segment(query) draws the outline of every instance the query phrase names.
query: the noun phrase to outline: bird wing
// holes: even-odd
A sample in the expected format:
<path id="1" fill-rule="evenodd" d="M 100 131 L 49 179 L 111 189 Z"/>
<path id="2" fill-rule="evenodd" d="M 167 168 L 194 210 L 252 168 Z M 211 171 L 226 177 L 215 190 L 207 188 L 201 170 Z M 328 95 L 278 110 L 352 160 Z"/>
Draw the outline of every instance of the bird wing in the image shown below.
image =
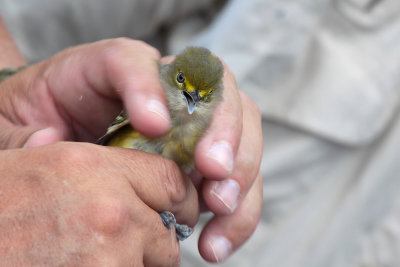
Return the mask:
<path id="1" fill-rule="evenodd" d="M 116 117 L 112 123 L 107 129 L 106 133 L 100 138 L 96 141 L 96 144 L 102 145 L 106 145 L 109 140 L 114 136 L 116 132 L 122 128 L 127 125 L 129 125 L 129 120 L 127 114 L 125 110 L 122 110 L 118 116 Z"/>

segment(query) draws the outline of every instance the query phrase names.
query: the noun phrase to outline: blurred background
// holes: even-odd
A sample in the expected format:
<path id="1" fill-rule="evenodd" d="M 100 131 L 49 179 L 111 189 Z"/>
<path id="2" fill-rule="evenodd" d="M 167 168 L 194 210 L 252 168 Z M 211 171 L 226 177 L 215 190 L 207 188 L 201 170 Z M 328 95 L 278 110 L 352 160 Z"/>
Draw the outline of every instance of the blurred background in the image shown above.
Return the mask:
<path id="1" fill-rule="evenodd" d="M 400 129 L 398 108 L 400 85 L 400 2 L 396 0 L 200 0 L 113 0 L 72 0 L 66 1 L 38 0 L 0 0 L 0 12 L 19 48 L 29 62 L 37 62 L 73 45 L 109 38 L 124 36 L 145 41 L 157 47 L 164 55 L 177 53 L 189 44 L 207 47 L 224 59 L 236 75 L 239 88 L 251 96 L 261 109 L 263 117 L 264 155 L 261 170 L 264 180 L 264 204 L 260 224 L 252 238 L 233 256 L 221 266 L 308 266 L 400 266 Z M 197 239 L 193 237 L 182 243 L 182 266 L 207 266 L 197 252 Z M 206 214 L 200 219 L 204 223 L 211 214 Z M 195 235 L 199 235 L 201 227 L 197 227 Z"/>

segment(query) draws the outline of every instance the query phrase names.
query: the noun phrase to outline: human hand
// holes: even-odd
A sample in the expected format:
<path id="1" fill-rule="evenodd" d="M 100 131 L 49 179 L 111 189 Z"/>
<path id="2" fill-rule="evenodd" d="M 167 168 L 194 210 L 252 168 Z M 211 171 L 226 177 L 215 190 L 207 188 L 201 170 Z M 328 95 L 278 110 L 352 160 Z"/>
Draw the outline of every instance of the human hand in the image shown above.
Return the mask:
<path id="1" fill-rule="evenodd" d="M 176 239 L 175 232 L 164 226 L 157 211 L 170 210 L 180 217 L 180 221 L 192 225 L 196 223 L 199 210 L 196 189 L 182 175 L 177 166 L 170 160 L 143 152 L 101 146 L 85 143 L 59 143 L 27 149 L 12 149 L 0 151 L 0 238 L 0 258 L 3 266 L 31 266 L 35 265 L 68 266 L 178 266 L 180 259 L 179 241 Z"/>
<path id="2" fill-rule="evenodd" d="M 147 135 L 153 136 L 164 133 L 169 128 L 169 116 L 166 110 L 164 94 L 158 79 L 158 52 L 141 42 L 123 39 L 104 41 L 76 47 L 60 53 L 49 60 L 32 67 L 4 82 L 6 89 L 2 92 L 13 96 L 13 104 L 2 103 L 0 109 L 3 114 L 10 114 L 6 119 L 9 125 L 7 132 L 0 133 L 4 138 L 3 147 L 36 146 L 61 140 L 93 141 L 103 134 L 105 129 L 122 107 L 119 98 L 123 101 L 134 128 Z M 216 215 L 203 231 L 199 244 L 200 252 L 207 261 L 221 261 L 247 240 L 256 227 L 261 210 L 262 186 L 259 170 L 262 146 L 260 115 L 254 103 L 244 94 L 237 91 L 234 77 L 229 68 L 225 66 L 224 85 L 224 100 L 217 108 L 211 126 L 196 148 L 195 154 L 197 170 L 205 176 L 202 197 L 208 208 Z M 17 96 L 12 88 L 22 88 L 27 80 L 31 86 Z M 232 186 L 230 187 L 216 186 L 219 184 Z M 218 244 L 224 244 L 223 248 L 218 248 Z M 200 184 L 201 179 L 194 182 Z"/>
<path id="3" fill-rule="evenodd" d="M 170 120 L 163 92 L 158 76 L 158 63 L 160 55 L 157 50 L 142 42 L 120 38 L 93 43 L 74 47 L 63 51 L 49 59 L 32 66 L 2 82 L 2 89 L 0 103 L 0 111 L 3 116 L 0 123 L 8 126 L 7 130 L 0 133 L 0 148 L 8 148 L 26 146 L 37 146 L 63 140 L 86 141 L 92 142 L 97 140 L 124 106 L 135 129 L 150 137 L 161 134 L 168 129 Z"/>
<path id="4" fill-rule="evenodd" d="M 64 140 L 94 141 L 99 137 L 123 106 L 117 99 L 122 98 L 121 79 L 111 80 L 115 78 L 110 72 L 115 72 L 117 76 L 121 73 L 118 67 L 125 68 L 119 62 L 125 63 L 127 57 L 136 62 L 129 62 L 139 68 L 130 69 L 144 81 L 152 89 L 151 83 L 158 78 L 144 76 L 153 73 L 145 68 L 154 69 L 154 73 L 158 76 L 158 52 L 143 43 L 124 39 L 99 42 L 94 44 L 77 47 L 67 50 L 46 61 L 36 64 L 1 83 L 1 111 L 0 122 L 3 126 L 0 132 L 0 144 L 1 148 L 30 147 L 35 147 Z M 177 186 L 169 185 L 174 179 L 174 171 L 179 171 L 175 168 L 169 169 L 165 163 L 150 159 L 148 161 L 171 172 L 167 175 L 155 175 L 163 179 L 152 182 L 162 186 L 172 198 L 173 204 L 179 204 L 186 191 Z M 161 243 L 158 249 L 163 249 L 164 254 L 159 257 L 153 253 L 152 259 L 146 259 L 146 254 L 141 255 L 144 261 L 151 265 L 153 261 L 158 264 L 167 265 L 178 262 L 179 254 L 179 246 L 167 244 L 161 240 L 157 242 L 155 237 L 152 242 Z M 198 217 L 198 202 L 196 197 L 192 198 L 180 206 L 191 207 L 191 211 L 182 213 L 175 207 L 164 208 L 160 206 L 150 206 L 158 211 L 171 210 L 175 215 L 179 223 L 194 225 Z M 145 129 L 153 129 L 157 131 L 157 127 L 168 127 L 168 112 L 163 119 L 154 109 L 152 113 L 146 112 L 144 116 L 151 119 L 142 121 L 139 115 L 138 129 L 142 123 Z M 156 94 L 151 103 L 150 107 L 159 108 L 165 98 Z M 134 82 L 132 93 L 126 92 L 128 96 L 134 95 L 134 103 L 140 96 L 141 92 L 134 91 L 138 88 L 143 89 Z M 139 254 L 145 250 L 149 253 L 149 248 L 143 248 L 144 242 L 137 244 L 135 254 L 140 259 Z M 139 189 L 158 195 L 151 185 Z M 113 168 L 115 161 L 110 161 L 103 164 L 109 168 Z M 143 113 L 143 109 L 135 111 L 139 106 L 134 104 L 134 114 Z M 154 116 L 163 121 L 152 126 Z M 150 90 L 141 93 L 147 97 L 152 97 Z M 148 174 L 153 175 L 150 164 L 147 164 Z M 147 104 L 140 99 L 139 103 L 145 109 Z M 106 153 L 102 156 L 112 155 L 105 150 L 98 153 Z M 169 261 L 162 258 L 169 253 Z M 115 114 L 109 114 L 107 110 L 115 111 Z M 148 221 L 150 227 L 153 223 L 154 219 Z M 121 77 L 127 79 L 129 72 Z M 191 190 L 191 195 L 196 195 L 195 190 Z M 157 230 L 151 235 L 160 235 Z M 142 233 L 146 229 L 137 228 Z M 143 179 L 143 183 L 152 181 Z M 157 222 L 162 222 L 158 215 Z M 149 216 L 143 216 L 144 221 Z M 113 66 L 116 61 L 118 66 Z M 128 91 L 133 87 L 128 86 Z M 64 174 L 69 174 L 67 169 Z M 114 172 L 114 176 L 120 175 Z M 100 167 L 97 171 L 102 172 Z"/>
<path id="5" fill-rule="evenodd" d="M 199 251 L 206 260 L 213 262 L 221 262 L 229 256 L 249 238 L 254 231 L 259 221 L 262 205 L 262 178 L 259 171 L 262 155 L 263 144 L 260 113 L 255 103 L 244 93 L 237 90 L 235 79 L 229 68 L 225 64 L 224 89 L 224 101 L 218 106 L 209 129 L 196 147 L 196 166 L 202 175 L 202 198 L 208 209 L 216 215 L 204 228 L 199 241 Z"/>
<path id="6" fill-rule="evenodd" d="M 258 224 L 262 206 L 262 178 L 259 171 L 262 156 L 263 144 L 261 124 L 261 114 L 255 103 L 244 93 L 238 90 L 234 76 L 228 66 L 224 63 L 225 70 L 223 83 L 224 89 L 223 102 L 217 106 L 211 125 L 196 147 L 195 156 L 195 162 L 198 172 L 194 172 L 191 177 L 195 185 L 201 192 L 201 199 L 205 205 L 204 210 L 211 210 L 215 216 L 206 226 L 203 230 L 199 242 L 199 250 L 204 259 L 213 262 L 220 262 L 224 260 L 249 238 Z M 175 58 L 170 56 L 162 59 L 162 63 L 167 64 Z"/>

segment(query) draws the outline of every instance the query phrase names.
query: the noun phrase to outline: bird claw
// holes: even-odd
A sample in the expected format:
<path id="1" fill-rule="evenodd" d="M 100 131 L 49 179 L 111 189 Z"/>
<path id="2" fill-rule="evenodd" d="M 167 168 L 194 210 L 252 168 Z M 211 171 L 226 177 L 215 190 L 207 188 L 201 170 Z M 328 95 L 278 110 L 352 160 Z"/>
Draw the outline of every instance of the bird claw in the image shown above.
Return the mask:
<path id="1" fill-rule="evenodd" d="M 175 226 L 176 234 L 177 238 L 181 241 L 185 240 L 187 238 L 193 233 L 193 229 L 190 227 L 186 225 L 182 225 L 177 223 L 175 217 L 172 213 L 168 211 L 165 211 L 160 213 L 160 215 L 164 225 L 169 229 L 171 229 L 173 224 Z"/>
<path id="2" fill-rule="evenodd" d="M 176 224 L 176 220 L 174 215 L 171 212 L 167 211 L 163 211 L 165 212 L 161 212 L 160 215 L 164 225 L 168 227 L 168 229 L 171 229 L 173 227 L 171 226 Z"/>
<path id="3" fill-rule="evenodd" d="M 182 241 L 189 237 L 193 232 L 193 229 L 190 227 L 186 225 L 175 224 L 176 231 L 176 235 L 179 240 Z"/>

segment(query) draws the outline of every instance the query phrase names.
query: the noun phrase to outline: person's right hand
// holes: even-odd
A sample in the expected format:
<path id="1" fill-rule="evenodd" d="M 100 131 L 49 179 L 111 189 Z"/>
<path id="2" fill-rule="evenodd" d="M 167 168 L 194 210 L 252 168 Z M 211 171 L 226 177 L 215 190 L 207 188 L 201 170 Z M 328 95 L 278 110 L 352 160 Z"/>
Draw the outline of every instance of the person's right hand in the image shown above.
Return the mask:
<path id="1" fill-rule="evenodd" d="M 33 65 L 0 83 L 0 124 L 5 126 L 0 132 L 0 149 L 20 147 L 24 146 L 31 147 L 62 141 L 73 141 L 94 142 L 103 135 L 110 124 L 124 107 L 127 112 L 134 129 L 147 136 L 157 136 L 165 133 L 170 128 L 170 117 L 167 107 L 163 89 L 159 77 L 159 70 L 158 63 L 161 55 L 156 49 L 140 41 L 123 38 L 118 38 L 80 45 L 66 49 L 48 59 Z"/>
<path id="2" fill-rule="evenodd" d="M 196 190 L 192 184 L 182 177 L 178 167 L 171 161 L 156 155 L 130 150 L 99 146 L 86 143 L 59 143 L 26 149 L 10 149 L 0 151 L 0 257 L 2 266 L 31 266 L 35 265 L 64 266 L 170 266 L 180 265 L 179 245 L 174 231 L 165 227 L 157 211 L 169 210 L 179 216 L 181 223 L 194 225 L 198 218 L 199 209 Z"/>

